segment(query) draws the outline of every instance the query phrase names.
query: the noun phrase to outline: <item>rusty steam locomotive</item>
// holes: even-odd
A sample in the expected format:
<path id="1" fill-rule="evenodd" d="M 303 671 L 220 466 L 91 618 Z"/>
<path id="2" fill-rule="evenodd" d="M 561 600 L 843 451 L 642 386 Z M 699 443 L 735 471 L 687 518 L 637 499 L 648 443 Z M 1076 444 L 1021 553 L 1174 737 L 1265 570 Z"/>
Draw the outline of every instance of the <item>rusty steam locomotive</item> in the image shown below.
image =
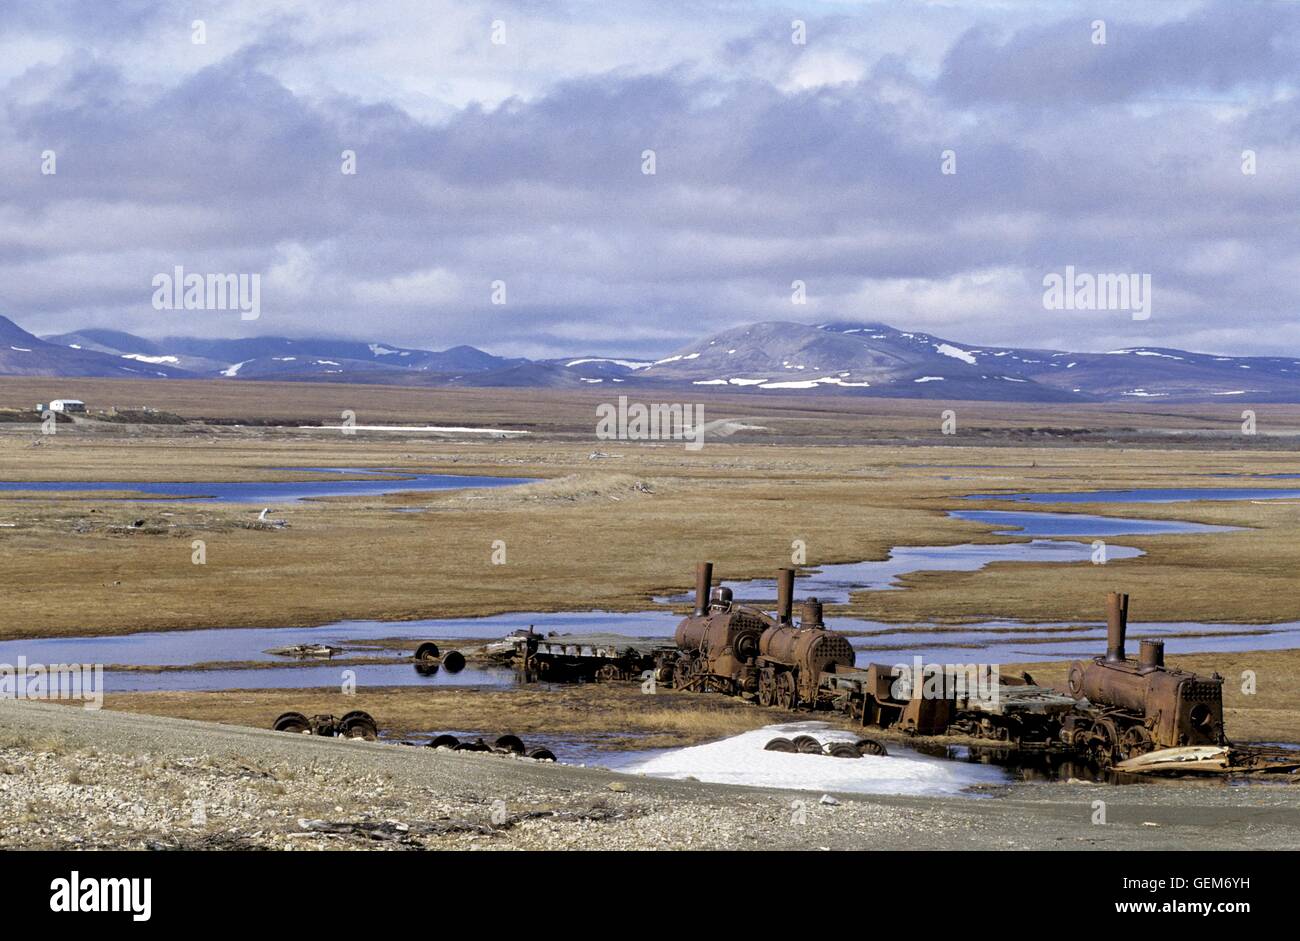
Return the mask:
<path id="1" fill-rule="evenodd" d="M 1092 706 L 1066 718 L 1061 731 L 1062 741 L 1101 755 L 1135 757 L 1154 749 L 1198 745 L 1222 745 L 1226 743 L 1223 726 L 1222 679 L 1217 673 L 1207 677 L 1164 666 L 1164 641 L 1141 640 L 1137 661 L 1126 660 L 1125 651 L 1129 596 L 1113 592 L 1108 596 L 1107 653 L 1088 661 L 1075 661 L 1069 669 L 1068 686 L 1071 696 Z"/>
<path id="2" fill-rule="evenodd" d="M 776 614 L 735 602 L 729 588 L 712 586 L 712 562 L 697 565 L 695 610 L 680 622 L 675 633 L 675 648 L 659 653 L 655 662 L 658 677 L 678 689 L 743 696 L 766 706 L 839 710 L 865 726 L 892 727 L 913 733 L 974 735 L 1030 747 L 1060 749 L 1089 755 L 1104 765 L 1162 748 L 1224 744 L 1221 677 L 1202 676 L 1164 666 L 1163 641 L 1142 640 L 1138 661 L 1124 658 L 1129 596 L 1111 593 L 1108 603 L 1108 646 L 1104 656 L 1071 664 L 1068 695 L 1035 685 L 1030 677 L 999 678 L 998 696 L 978 699 L 945 687 L 940 695 L 923 695 L 919 686 L 909 695 L 899 695 L 894 669 L 876 664 L 857 668 L 855 651 L 845 636 L 824 626 L 822 604 L 815 597 L 804 600 L 798 625 L 793 618 L 794 570 L 786 567 L 778 573 Z"/>

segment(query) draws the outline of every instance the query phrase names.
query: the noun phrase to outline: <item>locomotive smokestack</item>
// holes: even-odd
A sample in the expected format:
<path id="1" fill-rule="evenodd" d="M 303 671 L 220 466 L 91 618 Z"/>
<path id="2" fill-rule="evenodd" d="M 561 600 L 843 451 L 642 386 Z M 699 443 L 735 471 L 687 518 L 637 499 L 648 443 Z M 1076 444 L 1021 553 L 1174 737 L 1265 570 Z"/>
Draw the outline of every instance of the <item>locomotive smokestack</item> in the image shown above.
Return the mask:
<path id="1" fill-rule="evenodd" d="M 777 584 L 777 617 L 779 624 L 792 624 L 793 591 L 794 587 L 795 573 L 794 568 L 783 568 L 778 571 Z"/>
<path id="2" fill-rule="evenodd" d="M 1164 664 L 1164 642 L 1159 640 L 1141 640 L 1139 651 L 1139 668 L 1144 672 L 1151 672 L 1163 668 Z"/>
<path id="3" fill-rule="evenodd" d="M 1126 593 L 1111 592 L 1108 596 L 1107 615 L 1107 629 L 1108 645 L 1105 659 L 1109 662 L 1123 662 L 1125 658 L 1125 644 L 1129 597 Z"/>
<path id="4" fill-rule="evenodd" d="M 697 564 L 695 616 L 702 616 L 707 610 L 712 579 L 713 566 L 712 562 L 704 561 Z"/>

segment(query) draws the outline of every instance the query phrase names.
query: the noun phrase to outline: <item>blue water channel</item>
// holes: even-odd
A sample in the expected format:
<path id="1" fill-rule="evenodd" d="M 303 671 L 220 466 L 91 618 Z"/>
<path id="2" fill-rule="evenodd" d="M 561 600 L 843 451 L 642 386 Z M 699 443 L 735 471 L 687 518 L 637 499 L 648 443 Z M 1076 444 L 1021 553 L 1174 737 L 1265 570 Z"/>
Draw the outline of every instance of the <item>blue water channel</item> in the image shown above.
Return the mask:
<path id="1" fill-rule="evenodd" d="M 373 496 L 404 492 L 422 492 L 469 488 L 486 488 L 510 486 L 535 482 L 534 478 L 409 473 L 402 471 L 350 468 L 299 467 L 274 469 L 299 475 L 307 474 L 357 475 L 362 479 L 211 482 L 39 481 L 14 482 L 0 481 L 0 492 L 68 493 L 101 491 L 147 495 L 156 499 L 243 503 L 281 503 L 337 496 Z M 385 475 L 401 475 L 385 480 Z"/>

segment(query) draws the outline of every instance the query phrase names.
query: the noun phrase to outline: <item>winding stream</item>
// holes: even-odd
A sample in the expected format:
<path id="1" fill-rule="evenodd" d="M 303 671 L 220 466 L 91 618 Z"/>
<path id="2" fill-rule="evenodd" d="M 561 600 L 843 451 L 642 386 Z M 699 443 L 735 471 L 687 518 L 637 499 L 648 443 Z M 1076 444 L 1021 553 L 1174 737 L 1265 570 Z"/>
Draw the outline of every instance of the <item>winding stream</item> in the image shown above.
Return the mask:
<path id="1" fill-rule="evenodd" d="M 509 669 L 469 667 L 458 673 L 418 674 L 409 663 L 349 663 L 350 658 L 409 658 L 408 640 L 488 640 L 531 626 L 542 632 L 575 633 L 607 632 L 646 638 L 670 638 L 681 615 L 667 607 L 690 599 L 686 593 L 653 599 L 662 607 L 640 612 L 514 613 L 490 617 L 390 622 L 352 619 L 314 628 L 222 628 L 91 637 L 0 641 L 0 663 L 95 663 L 128 668 L 105 670 L 106 691 L 337 687 L 347 669 L 359 685 L 505 686 L 515 681 Z M 995 563 L 1087 563 L 1094 553 L 1090 543 L 1050 537 L 1092 537 L 1220 533 L 1235 528 L 1177 521 L 1126 519 L 1087 514 L 1030 511 L 962 510 L 949 512 L 953 518 L 999 526 L 998 535 L 1024 537 L 1018 542 L 894 548 L 887 559 L 820 566 L 800 575 L 799 593 L 832 604 L 847 603 L 853 592 L 899 590 L 901 577 L 917 572 L 975 571 Z M 1033 623 L 1003 620 L 961 625 L 901 624 L 829 616 L 828 625 L 849 635 L 860 663 L 909 661 L 920 654 L 929 662 L 1017 662 L 1093 657 L 1105 639 L 1102 622 Z M 0 483 L 0 490 L 84 491 L 97 489 L 167 494 L 175 498 L 247 502 L 525 483 L 530 479 L 406 474 L 402 479 L 216 484 Z M 1204 624 L 1191 622 L 1131 623 L 1131 637 L 1163 637 L 1170 654 L 1300 648 L 1300 621 L 1268 625 Z M 1168 502 L 1197 499 L 1235 500 L 1300 496 L 1300 491 L 1233 488 L 1150 489 L 1042 494 L 979 494 L 971 498 L 1032 502 Z M 345 648 L 335 661 L 290 662 L 266 652 L 270 647 L 309 642 Z M 769 604 L 775 600 L 775 579 L 724 582 L 741 601 Z M 1107 545 L 1108 561 L 1141 557 L 1136 547 Z M 293 470 L 365 475 L 386 473 L 340 468 L 297 468 Z"/>

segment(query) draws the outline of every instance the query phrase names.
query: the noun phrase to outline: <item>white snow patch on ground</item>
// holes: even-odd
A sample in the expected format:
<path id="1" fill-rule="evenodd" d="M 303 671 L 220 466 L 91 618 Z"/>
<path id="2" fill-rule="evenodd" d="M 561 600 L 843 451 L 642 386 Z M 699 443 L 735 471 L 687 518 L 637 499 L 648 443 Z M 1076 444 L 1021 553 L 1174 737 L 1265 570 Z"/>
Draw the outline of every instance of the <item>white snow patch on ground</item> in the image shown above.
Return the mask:
<path id="1" fill-rule="evenodd" d="M 812 389 L 821 384 L 830 384 L 845 387 L 864 387 L 869 386 L 870 382 L 851 382 L 837 376 L 822 376 L 815 379 L 769 382 L 765 380 L 758 380 L 759 386 L 763 390 L 782 389 Z M 755 384 L 755 380 L 744 380 L 743 384 Z M 731 382 L 738 382 L 734 378 Z"/>
<path id="2" fill-rule="evenodd" d="M 844 759 L 821 755 L 768 752 L 763 747 L 773 738 L 808 734 L 822 742 L 858 740 L 852 732 L 829 728 L 825 722 L 808 721 L 768 726 L 712 743 L 673 750 L 621 768 L 625 772 L 665 778 L 695 778 L 703 782 L 826 792 L 881 794 L 955 795 L 976 784 L 1004 782 L 1007 775 L 996 767 L 955 762 L 913 754 Z"/>
<path id="3" fill-rule="evenodd" d="M 581 358 L 566 363 L 566 368 L 589 363 L 610 363 L 628 368 L 634 370 L 648 367 L 653 364 L 648 361 L 636 361 L 621 359 L 592 357 L 594 358 Z"/>
<path id="4" fill-rule="evenodd" d="M 235 377 L 243 366 L 252 360 L 248 361 L 243 361 L 232 365 L 221 371 L 221 375 L 228 377 Z"/>
<path id="5" fill-rule="evenodd" d="M 935 381 L 943 381 L 945 377 L 939 376 L 922 376 L 913 381 L 917 383 L 921 383 Z"/>
<path id="6" fill-rule="evenodd" d="M 1240 395 L 1245 394 L 1245 390 L 1237 390 L 1233 391 L 1214 392 L 1210 394 L 1218 396 L 1223 396 Z"/>
<path id="7" fill-rule="evenodd" d="M 976 358 L 969 352 L 946 343 L 942 343 L 935 346 L 936 351 L 946 356 L 958 359 L 969 364 L 976 364 Z"/>
<path id="8" fill-rule="evenodd" d="M 151 364 L 161 364 L 166 363 L 175 364 L 179 362 L 178 357 L 170 355 L 152 356 L 141 354 L 122 354 L 122 358 L 128 359 Z"/>
<path id="9" fill-rule="evenodd" d="M 24 352 L 30 352 L 33 351 L 29 348 L 21 348 L 11 345 L 10 349 L 13 351 Z"/>

